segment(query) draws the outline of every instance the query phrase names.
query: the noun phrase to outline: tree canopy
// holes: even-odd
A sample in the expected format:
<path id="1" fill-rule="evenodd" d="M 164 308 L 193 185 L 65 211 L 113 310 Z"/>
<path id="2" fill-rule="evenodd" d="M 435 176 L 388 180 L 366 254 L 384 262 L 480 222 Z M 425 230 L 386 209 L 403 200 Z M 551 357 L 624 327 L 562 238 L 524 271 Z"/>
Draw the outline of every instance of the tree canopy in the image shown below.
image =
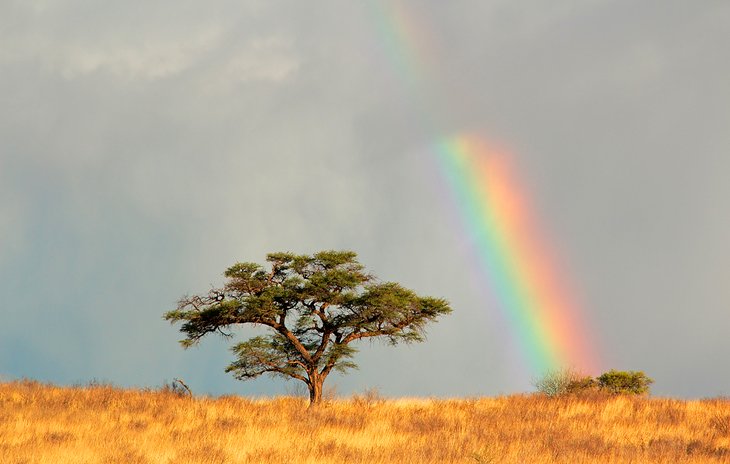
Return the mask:
<path id="1" fill-rule="evenodd" d="M 358 262 L 356 253 L 349 251 L 323 251 L 310 256 L 287 253 L 268 253 L 266 267 L 255 263 L 236 263 L 223 273 L 227 280 L 225 285 L 202 295 L 185 296 L 179 301 L 176 309 L 165 313 L 164 318 L 173 323 L 182 322 L 181 331 L 185 336 L 181 343 L 185 349 L 196 344 L 209 333 L 218 333 L 230 338 L 234 327 L 243 324 L 251 324 L 268 328 L 265 335 L 256 336 L 231 347 L 236 359 L 225 369 L 241 380 L 252 379 L 267 374 L 300 380 L 308 386 L 311 404 L 321 402 L 323 382 L 333 370 L 343 372 L 358 366 L 351 360 L 358 349 L 350 345 L 355 341 L 368 338 L 382 339 L 392 344 L 424 341 L 426 324 L 452 311 L 445 299 L 421 296 L 397 283 L 379 281 Z"/>

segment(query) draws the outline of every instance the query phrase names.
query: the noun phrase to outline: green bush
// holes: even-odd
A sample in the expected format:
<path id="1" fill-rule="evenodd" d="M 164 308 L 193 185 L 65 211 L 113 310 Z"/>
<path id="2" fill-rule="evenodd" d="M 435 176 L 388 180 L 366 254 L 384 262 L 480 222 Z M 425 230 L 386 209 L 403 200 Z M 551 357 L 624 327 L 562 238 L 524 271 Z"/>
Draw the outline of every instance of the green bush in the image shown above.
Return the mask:
<path id="1" fill-rule="evenodd" d="M 590 376 L 581 375 L 573 379 L 569 384 L 567 393 L 571 394 L 575 394 L 590 391 L 594 391 L 597 387 L 597 383 L 595 379 Z"/>
<path id="2" fill-rule="evenodd" d="M 643 371 L 617 371 L 612 369 L 597 378 L 599 388 L 614 394 L 647 394 L 649 391 L 649 386 L 653 383 L 653 379 L 647 377 Z"/>

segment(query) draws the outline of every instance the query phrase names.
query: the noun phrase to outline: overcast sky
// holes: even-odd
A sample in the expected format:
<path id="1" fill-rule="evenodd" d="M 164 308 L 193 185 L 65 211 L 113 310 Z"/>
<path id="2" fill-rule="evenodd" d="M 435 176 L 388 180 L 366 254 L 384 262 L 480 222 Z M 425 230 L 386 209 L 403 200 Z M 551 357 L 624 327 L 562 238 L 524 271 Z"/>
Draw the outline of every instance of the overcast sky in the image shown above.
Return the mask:
<path id="1" fill-rule="evenodd" d="M 179 376 L 199 393 L 278 394 L 294 387 L 278 381 L 237 382 L 223 371 L 231 359 L 227 341 L 213 338 L 186 352 L 177 344 L 180 334 L 161 317 L 183 295 L 221 284 L 224 268 L 237 261 L 263 261 L 267 252 L 285 250 L 307 253 L 323 249 L 353 249 L 380 279 L 398 281 L 420 293 L 448 298 L 455 313 L 432 327 L 425 344 L 397 347 L 362 344 L 358 371 L 327 381 L 346 394 L 373 386 L 392 396 L 497 394 L 531 390 L 530 379 L 514 349 L 514 335 L 484 296 L 484 284 L 473 276 L 472 252 L 427 151 L 437 138 L 468 129 L 512 146 L 534 208 L 572 283 L 605 368 L 640 369 L 655 379 L 655 394 L 698 397 L 730 394 L 730 116 L 730 2 L 718 1 L 401 1 L 427 40 L 429 91 L 415 96 L 393 62 L 375 10 L 359 2 L 233 1 L 184 2 L 174 1 L 6 0 L 0 5 L 0 375 L 6 379 L 29 377 L 68 385 L 98 379 L 126 386 L 155 386 Z M 441 122 L 440 134 L 423 124 L 425 110 Z"/>

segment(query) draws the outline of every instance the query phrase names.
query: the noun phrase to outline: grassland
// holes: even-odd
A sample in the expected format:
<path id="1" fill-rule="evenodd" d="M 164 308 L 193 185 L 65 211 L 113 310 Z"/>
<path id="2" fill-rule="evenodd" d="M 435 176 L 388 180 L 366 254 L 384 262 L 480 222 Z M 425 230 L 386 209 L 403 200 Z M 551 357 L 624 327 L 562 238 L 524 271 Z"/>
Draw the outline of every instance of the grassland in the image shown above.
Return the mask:
<path id="1" fill-rule="evenodd" d="M 382 400 L 366 397 L 335 400 L 309 411 L 305 401 L 294 397 L 254 400 L 238 397 L 188 398 L 164 391 L 124 390 L 107 386 L 59 387 L 27 381 L 0 383 L 0 460 L 3 464 L 128 463 L 229 464 L 240 463 L 591 463 L 730 463 L 730 399 L 717 399 L 692 401 L 599 395 L 552 399 L 537 395 L 518 395 L 490 398 L 446 400 L 426 399 L 406 399 Z"/>

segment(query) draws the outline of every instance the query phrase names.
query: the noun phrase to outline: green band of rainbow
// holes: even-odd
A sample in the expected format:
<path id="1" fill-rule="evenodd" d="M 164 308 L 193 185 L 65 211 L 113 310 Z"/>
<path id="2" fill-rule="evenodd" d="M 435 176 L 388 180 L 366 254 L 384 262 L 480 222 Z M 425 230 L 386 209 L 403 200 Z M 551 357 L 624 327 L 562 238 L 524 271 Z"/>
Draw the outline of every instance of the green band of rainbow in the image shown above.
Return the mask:
<path id="1" fill-rule="evenodd" d="M 536 225 L 506 154 L 491 148 L 478 136 L 459 136 L 442 141 L 438 147 L 438 158 L 441 169 L 452 191 L 491 289 L 495 295 L 505 316 L 519 339 L 525 357 L 533 373 L 537 374 L 566 367 L 573 367 L 588 371 L 595 371 L 595 361 L 571 298 L 557 280 L 554 266 L 539 239 L 542 235 Z"/>

